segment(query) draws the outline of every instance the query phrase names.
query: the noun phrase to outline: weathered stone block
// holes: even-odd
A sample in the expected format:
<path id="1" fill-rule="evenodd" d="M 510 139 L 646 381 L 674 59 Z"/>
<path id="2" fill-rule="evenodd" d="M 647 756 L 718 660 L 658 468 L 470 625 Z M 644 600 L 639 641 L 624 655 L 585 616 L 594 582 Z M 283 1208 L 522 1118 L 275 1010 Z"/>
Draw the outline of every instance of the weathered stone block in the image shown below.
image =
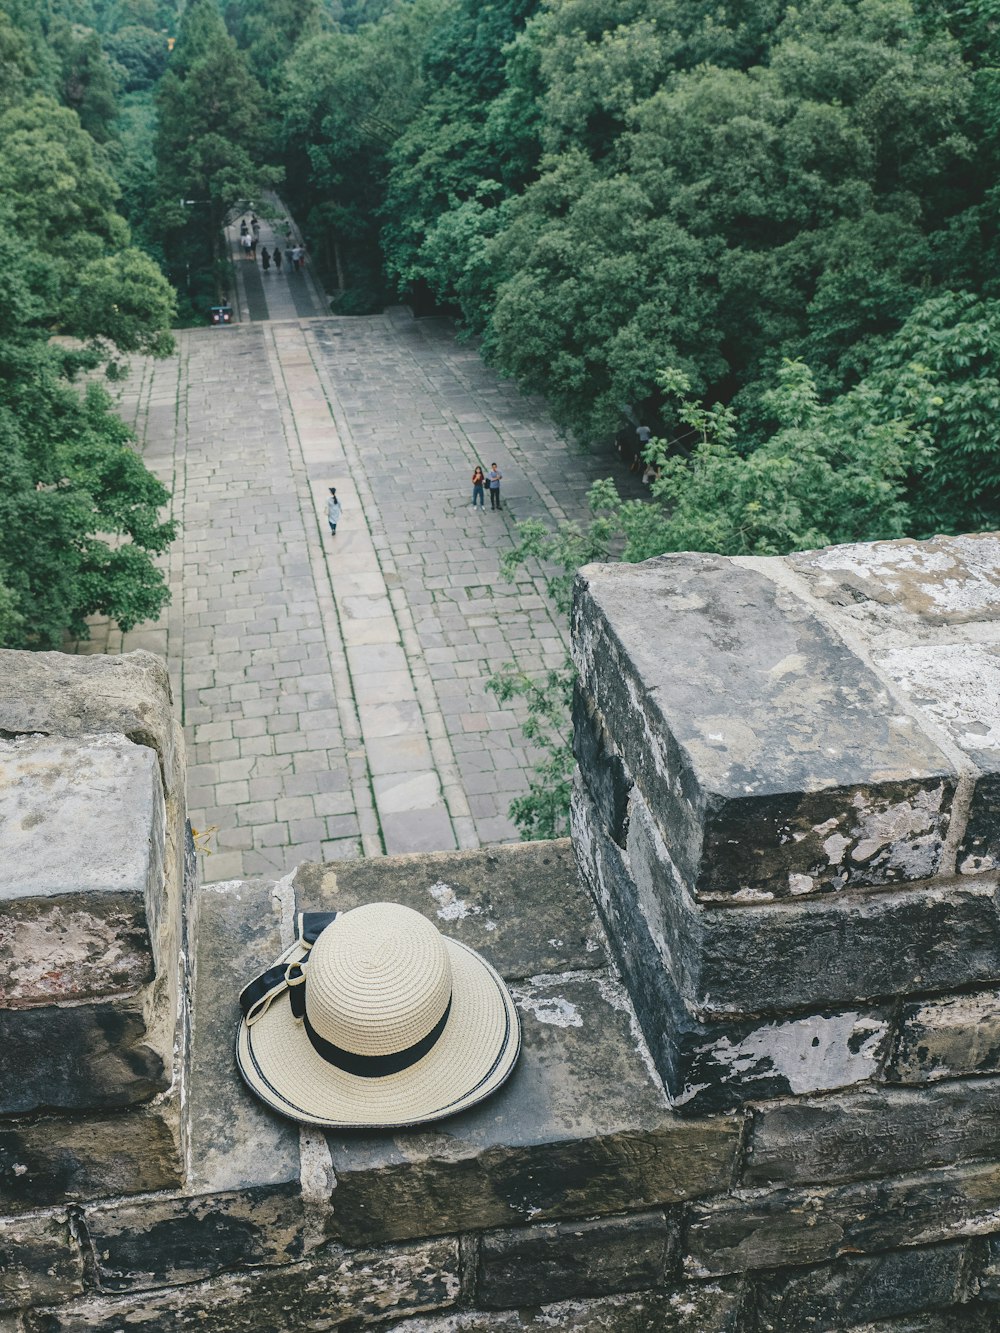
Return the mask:
<path id="1" fill-rule="evenodd" d="M 286 1185 L 187 1197 L 155 1197 L 129 1203 L 118 1202 L 87 1208 L 83 1219 L 93 1248 L 100 1288 L 109 1292 L 155 1288 L 202 1280 L 230 1268 L 288 1264 L 302 1259 L 330 1238 L 326 1233 L 332 1215 L 328 1210 L 321 1215 L 305 1206 L 298 1182 Z"/>
<path id="2" fill-rule="evenodd" d="M 43 1117 L 0 1124 L 0 1211 L 11 1212 L 64 1202 L 177 1188 L 182 1177 L 176 1102 L 163 1098 L 152 1105 L 106 1116 Z"/>
<path id="3" fill-rule="evenodd" d="M 201 889 L 193 900 L 190 933 L 193 944 L 192 1031 L 189 1059 L 187 1114 L 191 1167 L 191 1187 L 200 1192 L 241 1190 L 246 1187 L 276 1185 L 299 1177 L 298 1127 L 272 1113 L 247 1089 L 235 1066 L 235 1044 L 241 988 L 283 951 L 280 903 L 274 898 L 274 884 L 261 881 L 218 883 Z"/>
<path id="4" fill-rule="evenodd" d="M 26 653 L 0 649 L 0 734 L 9 738 L 30 734 L 58 737 L 83 737 L 109 733 L 125 737 L 136 745 L 150 747 L 157 757 L 165 790 L 169 796 L 184 785 L 184 756 L 173 716 L 169 676 L 163 658 L 142 650 L 119 656 L 97 655 L 70 656 L 59 652 Z"/>
<path id="5" fill-rule="evenodd" d="M 351 1243 L 371 1243 L 455 1230 L 485 1229 L 536 1221 L 646 1209 L 723 1189 L 730 1180 L 741 1128 L 734 1120 L 680 1121 L 667 1110 L 663 1090 L 651 1069 L 625 993 L 610 978 L 568 976 L 517 986 L 514 994 L 523 1016 L 524 1050 L 511 1080 L 484 1105 L 424 1130 L 394 1134 L 328 1136 L 337 1180 L 334 1223 L 340 1236 Z"/>
<path id="6" fill-rule="evenodd" d="M 540 1333 L 629 1333 L 741 1333 L 746 1326 L 741 1320 L 742 1292 L 737 1283 L 695 1283 L 669 1291 L 646 1291 L 591 1300 L 574 1300 L 526 1310 L 457 1312 L 442 1316 L 418 1316 L 383 1326 L 385 1333 Z"/>
<path id="7" fill-rule="evenodd" d="M 1000 1071 L 1000 989 L 988 990 L 906 1004 L 902 1006 L 897 1044 L 886 1070 L 886 1077 L 893 1082 L 919 1083 L 973 1073 L 994 1073 Z"/>
<path id="8" fill-rule="evenodd" d="M 722 1198 L 689 1205 L 685 1241 L 685 1271 L 692 1277 L 716 1276 L 754 1270 L 822 1263 L 848 1254 L 875 1253 L 906 1246 L 925 1245 L 985 1233 L 1000 1228 L 1000 1163 L 939 1168 L 913 1176 L 887 1178 L 836 1187 L 811 1186 L 807 1189 L 738 1192 Z"/>
<path id="9" fill-rule="evenodd" d="M 661 1211 L 568 1224 L 534 1226 L 484 1235 L 481 1240 L 476 1299 L 486 1309 L 501 1309 L 550 1303 L 573 1297 L 601 1295 L 661 1286 L 666 1278 L 677 1229 Z"/>
<path id="10" fill-rule="evenodd" d="M 997 818 L 1000 811 L 1000 649 L 996 645 L 965 642 L 951 642 L 925 646 L 907 646 L 873 654 L 876 665 L 899 686 L 900 692 L 945 732 L 979 770 L 968 806 L 967 822 L 956 856 L 961 873 L 979 873 L 1000 868 L 1000 835 L 997 831 Z"/>
<path id="11" fill-rule="evenodd" d="M 118 893 L 88 892 L 83 899 L 77 895 L 6 900 L 0 920 L 0 1006 L 9 1010 L 137 992 L 154 977 L 144 901 Z"/>
<path id="12" fill-rule="evenodd" d="M 172 1011 L 153 1033 L 143 989 L 155 972 L 156 924 L 165 892 L 165 809 L 157 759 L 153 750 L 110 735 L 77 740 L 30 737 L 0 743 L 0 901 L 10 905 L 0 925 L 0 958 L 10 960 L 0 1016 L 0 1114 L 19 1114 L 40 1109 L 90 1109 L 147 1099 L 169 1084 L 176 1014 Z M 168 970 L 176 966 L 176 955 L 163 961 Z"/>
<path id="13" fill-rule="evenodd" d="M 760 1333 L 798 1333 L 848 1329 L 864 1320 L 884 1319 L 956 1304 L 961 1295 L 966 1246 L 957 1243 L 890 1253 L 871 1258 L 851 1258 L 792 1277 L 780 1276 L 762 1286 L 758 1317 Z"/>
<path id="14" fill-rule="evenodd" d="M 912 539 L 846 544 L 790 555 L 783 562 L 804 579 L 812 596 L 824 602 L 859 635 L 874 647 L 940 641 L 942 632 L 976 622 L 1000 620 L 1000 537 L 988 532 L 917 541 Z"/>
<path id="15" fill-rule="evenodd" d="M 4 1115 L 16 1115 L 41 1110 L 123 1107 L 148 1100 L 168 1086 L 170 1078 L 160 1053 L 147 1044 L 143 1005 L 120 1001 L 72 1006 L 47 1006 L 28 1010 L 0 1011 L 0 1108 Z"/>
<path id="16" fill-rule="evenodd" d="M 984 1243 L 983 1252 L 976 1270 L 975 1290 L 981 1299 L 992 1306 L 1000 1301 L 1000 1235 L 991 1235 Z"/>
<path id="17" fill-rule="evenodd" d="M 989 641 L 989 627 L 1000 619 L 997 568 L 1000 541 L 994 532 L 918 541 L 846 545 L 789 557 L 787 563 L 803 579 L 812 594 L 829 604 L 838 618 L 864 641 L 879 668 L 895 681 L 911 709 L 925 713 L 979 769 L 958 852 L 958 869 L 966 874 L 1000 867 L 997 814 L 1000 809 L 1000 692 L 1000 662 L 996 645 Z"/>
<path id="18" fill-rule="evenodd" d="M 457 1240 L 444 1238 L 417 1245 L 384 1250 L 347 1252 L 336 1247 L 303 1261 L 272 1269 L 253 1269 L 146 1295 L 138 1303 L 135 1297 L 90 1296 L 61 1306 L 29 1311 L 24 1315 L 24 1333 L 119 1333 L 162 1333 L 166 1328 L 182 1333 L 211 1329 L 213 1333 L 260 1333 L 264 1330 L 335 1328 L 350 1321 L 352 1328 L 382 1322 L 390 1314 L 446 1308 L 455 1302 L 459 1289 L 459 1248 Z"/>
<path id="19" fill-rule="evenodd" d="M 798 598 L 758 571 L 723 558 L 680 555 L 629 566 L 586 566 L 578 575 L 573 617 L 576 658 L 584 691 L 599 709 L 625 765 L 669 839 L 670 853 L 679 875 L 698 900 L 766 901 L 811 893 L 931 878 L 938 873 L 958 773 L 944 753 L 894 702 L 877 676 Z"/>
<path id="20" fill-rule="evenodd" d="M 827 1010 L 817 1014 L 741 1022 L 729 1019 L 701 1022 L 688 1011 L 664 962 L 665 947 L 662 932 L 656 934 L 656 911 L 637 894 L 630 863 L 617 846 L 596 830 L 588 793 L 579 782 L 574 797 L 575 846 L 583 878 L 592 884 L 643 1031 L 674 1108 L 688 1115 L 731 1109 L 750 1098 L 765 1098 L 841 1088 L 877 1077 L 890 1034 L 890 1008 L 870 1006 Z"/>
<path id="21" fill-rule="evenodd" d="M 807 1010 L 929 990 L 940 990 L 1000 977 L 1000 884 L 992 875 L 973 882 L 962 878 L 867 894 L 846 894 L 822 900 L 779 904 L 765 908 L 698 906 L 676 878 L 669 853 L 641 794 L 632 791 L 626 849 L 637 905 L 648 923 L 647 930 L 688 1010 L 702 1018 Z"/>
<path id="22" fill-rule="evenodd" d="M 591 901 L 578 878 L 569 838 L 462 852 L 373 858 L 333 864 L 305 864 L 296 869 L 294 883 L 298 910 L 347 910 L 362 903 L 385 900 L 402 903 L 428 916 L 446 933 L 482 953 L 507 979 L 602 968 L 607 964 L 606 944 Z"/>
<path id="23" fill-rule="evenodd" d="M 13 1219 L 0 1219 L 0 1310 L 10 1310 L 72 1297 L 83 1291 L 83 1264 L 79 1246 L 72 1234 L 65 1214 L 44 1214 Z"/>
<path id="24" fill-rule="evenodd" d="M 115 735 L 72 740 L 30 737 L 0 742 L 0 855 L 0 901 L 115 892 L 147 904 L 162 892 L 164 820 L 163 797 L 156 754 Z"/>
<path id="25" fill-rule="evenodd" d="M 746 1185 L 830 1183 L 916 1172 L 926 1167 L 1000 1157 L 1000 1079 L 984 1077 L 911 1088 L 872 1088 L 844 1094 L 755 1107 L 743 1176 Z"/>
<path id="26" fill-rule="evenodd" d="M 861 1324 L 853 1324 L 845 1333 L 995 1333 L 995 1323 L 988 1307 L 978 1303 L 964 1304 L 944 1310 L 907 1315 L 889 1320 L 867 1321 Z"/>

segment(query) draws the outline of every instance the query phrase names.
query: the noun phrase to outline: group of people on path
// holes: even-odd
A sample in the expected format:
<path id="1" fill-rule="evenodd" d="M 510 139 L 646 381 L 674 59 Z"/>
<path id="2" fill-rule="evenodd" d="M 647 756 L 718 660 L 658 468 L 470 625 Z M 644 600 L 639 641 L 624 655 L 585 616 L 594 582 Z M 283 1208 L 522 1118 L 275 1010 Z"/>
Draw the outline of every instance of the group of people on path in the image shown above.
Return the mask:
<path id="1" fill-rule="evenodd" d="M 501 510 L 500 487 L 502 476 L 495 462 L 491 464 L 489 473 L 485 473 L 481 465 L 477 465 L 472 475 L 472 509 L 478 508 L 482 512 L 485 507 L 485 489 L 489 490 L 491 502 L 491 509 L 497 511 Z"/>
<path id="2" fill-rule="evenodd" d="M 489 490 L 491 502 L 491 510 L 501 510 L 500 487 L 502 475 L 495 461 L 487 474 L 481 465 L 477 465 L 472 475 L 472 508 L 478 508 L 483 513 L 485 506 L 485 490 Z M 337 494 L 336 488 L 331 485 L 326 503 L 326 515 L 331 535 L 336 535 L 337 527 L 342 515 L 342 506 Z"/>
<path id="3" fill-rule="evenodd" d="M 261 251 L 261 262 L 263 271 L 268 272 L 272 262 L 279 273 L 282 268 L 283 258 L 287 258 L 289 264 L 294 271 L 300 271 L 305 265 L 305 249 L 299 242 L 283 251 L 276 243 L 270 252 L 265 245 Z M 248 221 L 245 217 L 240 224 L 240 245 L 245 258 L 256 262 L 260 231 L 260 222 L 253 213 Z"/>

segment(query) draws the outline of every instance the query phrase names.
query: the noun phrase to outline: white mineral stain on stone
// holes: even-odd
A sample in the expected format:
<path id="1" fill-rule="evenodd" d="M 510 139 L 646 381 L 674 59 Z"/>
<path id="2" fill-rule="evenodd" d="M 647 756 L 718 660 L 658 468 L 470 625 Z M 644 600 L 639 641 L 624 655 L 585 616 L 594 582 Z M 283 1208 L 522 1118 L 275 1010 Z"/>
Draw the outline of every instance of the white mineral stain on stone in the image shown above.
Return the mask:
<path id="1" fill-rule="evenodd" d="M 889 806 L 873 806 L 870 796 L 858 792 L 852 803 L 858 812 L 856 825 L 849 830 L 849 837 L 845 839 L 835 836 L 824 844 L 832 865 L 842 864 L 846 847 L 850 847 L 850 860 L 857 865 L 866 865 L 877 858 L 882 870 L 894 872 L 901 878 L 916 879 L 931 877 L 938 870 L 946 819 L 942 811 L 944 788 L 943 784 L 931 789 L 920 790 L 907 799 Z"/>
<path id="2" fill-rule="evenodd" d="M 563 997 L 553 996 L 540 996 L 522 991 L 511 991 L 519 1007 L 523 1010 L 532 1014 L 538 1022 L 563 1028 L 583 1026 L 583 1020 L 577 1007 Z"/>
<path id="3" fill-rule="evenodd" d="M 823 848 L 831 865 L 840 865 L 847 850 L 850 846 L 850 840 L 837 832 L 823 842 Z"/>
<path id="4" fill-rule="evenodd" d="M 557 938 L 553 938 L 546 941 L 550 946 L 554 948 L 561 948 L 563 945 L 563 941 Z"/>
<path id="5" fill-rule="evenodd" d="M 767 674 L 775 679 L 780 679 L 789 674 L 801 672 L 806 668 L 807 662 L 806 656 L 798 652 L 787 655 L 769 669 Z"/>
<path id="6" fill-rule="evenodd" d="M 887 1023 L 857 1012 L 826 1016 L 812 1016 L 795 1021 L 770 1024 L 752 1031 L 736 1044 L 723 1037 L 708 1049 L 721 1067 L 729 1069 L 731 1078 L 740 1079 L 745 1073 L 757 1071 L 786 1078 L 790 1092 L 797 1095 L 846 1086 L 869 1079 L 876 1071 L 877 1057 L 887 1031 Z M 693 1093 L 686 1089 L 685 1101 Z"/>
<path id="7" fill-rule="evenodd" d="M 944 727 L 962 749 L 971 752 L 1000 751 L 1000 652 L 995 647 L 981 644 L 951 644 L 931 647 L 910 647 L 884 653 L 875 660 L 923 710 Z"/>
<path id="8" fill-rule="evenodd" d="M 991 855 L 968 855 L 959 866 L 959 873 L 967 875 L 975 874 L 996 869 L 997 865 L 996 858 Z"/>
<path id="9" fill-rule="evenodd" d="M 441 919 L 447 921 L 462 920 L 471 915 L 481 915 L 481 910 L 478 906 L 470 904 L 465 900 L 459 898 L 451 887 L 445 883 L 439 881 L 430 887 L 429 891 L 431 895 L 439 905 L 436 914 Z M 487 929 L 491 928 L 488 923 Z"/>
<path id="10" fill-rule="evenodd" d="M 731 895 L 732 899 L 739 902 L 768 902 L 773 901 L 774 894 L 768 891 L 750 886 L 743 886 Z"/>
<path id="11" fill-rule="evenodd" d="M 809 893 L 813 891 L 815 887 L 815 881 L 813 877 L 805 874 L 797 873 L 790 873 L 788 877 L 788 882 L 789 892 L 793 895 L 801 895 Z"/>
<path id="12" fill-rule="evenodd" d="M 200 886 L 201 891 L 223 894 L 228 894 L 233 893 L 238 899 L 242 899 L 239 891 L 242 887 L 245 881 L 239 880 L 227 880 L 208 883 Z"/>

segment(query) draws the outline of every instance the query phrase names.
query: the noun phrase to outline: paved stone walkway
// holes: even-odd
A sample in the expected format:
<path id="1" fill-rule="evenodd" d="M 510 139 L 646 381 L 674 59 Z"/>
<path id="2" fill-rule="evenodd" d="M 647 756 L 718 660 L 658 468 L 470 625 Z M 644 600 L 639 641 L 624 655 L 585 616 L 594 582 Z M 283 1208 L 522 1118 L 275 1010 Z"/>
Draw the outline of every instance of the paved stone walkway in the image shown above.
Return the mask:
<path id="1" fill-rule="evenodd" d="M 168 558 L 173 603 L 159 623 L 125 635 L 102 623 L 79 651 L 121 651 L 146 646 L 167 656 L 189 743 L 189 815 L 206 850 L 201 868 L 204 881 L 284 873 L 300 861 L 468 847 L 517 838 L 506 809 L 524 789 L 533 756 L 522 735 L 520 710 L 502 706 L 484 689 L 487 676 L 510 661 L 529 673 L 562 665 L 568 628 L 548 600 L 540 578 L 524 574 L 512 585 L 499 579 L 499 559 L 514 541 L 513 521 L 531 515 L 584 516 L 584 495 L 593 478 L 611 473 L 635 493 L 640 489 L 615 460 L 581 455 L 557 436 L 542 407 L 483 366 L 475 351 L 456 342 L 446 321 L 412 319 L 403 309 L 365 318 L 331 318 L 310 273 L 269 272 L 236 258 L 238 324 L 180 333 L 177 356 L 164 363 L 137 362 L 122 394 L 121 411 L 134 425 L 148 463 L 172 490 L 181 533 Z M 475 463 L 497 460 L 504 475 L 502 513 L 471 511 L 469 478 Z M 323 508 L 329 484 L 336 484 L 345 511 L 335 538 L 327 530 Z M 265 224 L 260 241 L 271 249 L 275 233 Z"/>

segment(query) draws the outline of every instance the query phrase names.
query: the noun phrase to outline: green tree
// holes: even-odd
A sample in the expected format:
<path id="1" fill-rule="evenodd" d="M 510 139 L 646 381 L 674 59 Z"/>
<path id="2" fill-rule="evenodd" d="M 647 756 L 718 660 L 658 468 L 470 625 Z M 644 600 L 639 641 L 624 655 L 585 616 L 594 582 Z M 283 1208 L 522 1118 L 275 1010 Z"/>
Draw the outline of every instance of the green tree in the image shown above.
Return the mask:
<path id="1" fill-rule="evenodd" d="M 103 143 L 113 136 L 118 113 L 118 82 L 114 68 L 109 61 L 96 32 L 64 22 L 55 26 L 50 37 L 50 44 L 62 61 L 61 98 L 65 105 L 76 112 L 83 128 L 99 143 Z"/>
<path id="2" fill-rule="evenodd" d="M 918 305 L 895 335 L 879 346 L 866 386 L 883 419 L 906 411 L 923 431 L 931 447 L 929 462 L 912 476 L 909 498 L 913 514 L 912 530 L 915 535 L 1000 528 L 1000 455 L 997 448 L 997 422 L 1000 417 L 1000 300 L 981 298 L 968 293 L 944 292 Z"/>
<path id="3" fill-rule="evenodd" d="M 14 0 L 9 18 L 0 16 L 0 58 L 8 75 L 0 92 L 0 261 L 5 275 L 4 301 L 0 305 L 0 644 L 28 648 L 58 648 L 67 632 L 84 633 L 86 616 L 99 612 L 115 617 L 124 628 L 157 614 L 167 599 L 166 585 L 154 562 L 173 536 L 173 525 L 160 517 L 169 495 L 145 468 L 104 390 L 94 383 L 85 389 L 71 382 L 81 369 L 115 371 L 120 356 L 134 350 L 163 356 L 172 349 L 173 296 L 160 271 L 132 243 L 127 225 L 115 209 L 120 195 L 111 167 L 115 144 L 101 145 L 118 107 L 95 96 L 110 86 L 97 77 L 108 66 L 90 38 L 63 20 L 95 22 L 95 13 L 66 5 L 62 17 L 44 12 L 53 45 L 47 45 L 39 8 Z M 80 115 L 51 96 L 60 93 L 79 106 Z M 92 113 L 91 133 L 80 122 Z"/>
<path id="4" fill-rule="evenodd" d="M 225 270 L 216 266 L 218 241 L 226 211 L 239 201 L 257 198 L 278 177 L 275 169 L 261 164 L 257 149 L 263 92 L 251 74 L 245 57 L 223 25 L 215 0 L 193 0 L 185 10 L 178 41 L 156 92 L 158 119 L 156 150 L 158 208 L 165 251 L 172 275 L 194 305 L 212 303 L 225 279 Z"/>
<path id="5" fill-rule="evenodd" d="M 99 612 L 114 617 L 124 630 L 158 614 L 169 597 L 162 576 L 149 557 L 164 551 L 174 535 L 174 525 L 158 518 L 170 495 L 146 469 L 103 390 L 92 385 L 83 396 L 61 379 L 59 358 L 37 341 L 26 347 L 0 343 L 0 452 L 3 462 L 0 490 L 0 643 L 17 648 L 58 648 L 66 632 L 86 636 L 86 617 Z"/>
<path id="6" fill-rule="evenodd" d="M 428 33 L 437 23 L 450 0 L 416 0 L 355 31 L 327 34 L 303 42 L 287 69 L 282 108 L 291 203 L 304 221 L 314 250 L 341 293 L 337 307 L 347 313 L 381 308 L 387 293 L 377 241 L 392 148 L 423 102 L 424 90 L 421 55 Z"/>
<path id="7" fill-rule="evenodd" d="M 130 25 L 119 29 L 104 38 L 104 48 L 110 58 L 123 72 L 123 84 L 126 92 L 141 91 L 152 87 L 166 70 L 168 58 L 168 46 L 165 34 L 144 26 Z"/>
<path id="8" fill-rule="evenodd" d="M 241 48 L 246 52 L 251 69 L 264 88 L 275 88 L 282 78 L 284 64 L 298 44 L 329 26 L 328 10 L 323 0 L 231 0 L 225 7 L 227 26 Z"/>

